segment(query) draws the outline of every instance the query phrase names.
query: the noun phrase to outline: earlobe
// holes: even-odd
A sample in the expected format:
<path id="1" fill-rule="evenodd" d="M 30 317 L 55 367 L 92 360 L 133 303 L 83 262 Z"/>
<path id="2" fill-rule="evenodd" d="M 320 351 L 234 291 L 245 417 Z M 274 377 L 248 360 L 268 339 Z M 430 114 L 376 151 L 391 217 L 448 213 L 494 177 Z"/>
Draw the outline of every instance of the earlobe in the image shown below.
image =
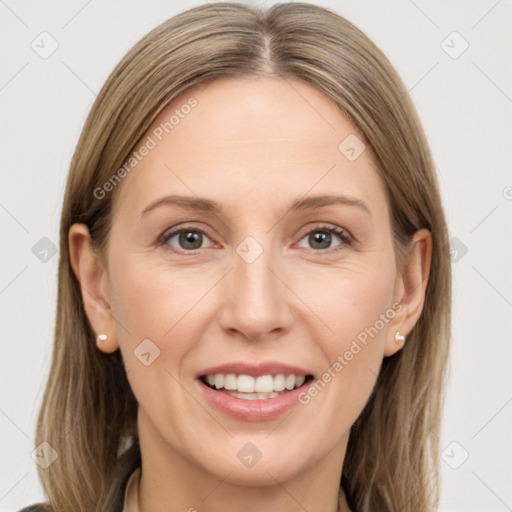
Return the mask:
<path id="1" fill-rule="evenodd" d="M 86 225 L 76 223 L 71 226 L 68 235 L 70 258 L 71 266 L 80 286 L 85 312 L 93 330 L 96 334 L 96 342 L 99 349 L 109 354 L 119 348 L 115 335 L 114 324 L 111 313 L 108 283 L 108 275 L 101 260 L 92 247 L 89 231 Z M 102 339 L 97 335 L 108 333 L 106 339 Z"/>
<path id="2" fill-rule="evenodd" d="M 430 231 L 426 229 L 420 229 L 413 236 L 410 243 L 405 265 L 397 279 L 395 290 L 399 295 L 397 300 L 401 305 L 401 309 L 394 319 L 394 324 L 390 328 L 386 338 L 384 353 L 385 357 L 391 356 L 403 347 L 407 340 L 407 336 L 411 331 L 420 317 L 423 309 L 427 284 L 430 271 L 432 248 L 432 239 Z"/>
<path id="3" fill-rule="evenodd" d="M 106 333 L 101 333 L 96 336 L 96 344 L 100 350 L 106 353 L 112 353 L 120 347 L 116 341 L 111 339 Z"/>

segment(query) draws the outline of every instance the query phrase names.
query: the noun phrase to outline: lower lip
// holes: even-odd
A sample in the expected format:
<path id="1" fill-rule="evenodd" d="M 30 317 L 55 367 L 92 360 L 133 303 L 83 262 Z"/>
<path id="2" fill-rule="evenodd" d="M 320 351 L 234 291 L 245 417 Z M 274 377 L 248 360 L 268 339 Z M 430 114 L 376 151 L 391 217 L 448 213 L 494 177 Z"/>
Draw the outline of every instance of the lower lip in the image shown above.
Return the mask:
<path id="1" fill-rule="evenodd" d="M 250 400 L 237 398 L 223 392 L 216 391 L 205 384 L 200 380 L 196 379 L 201 391 L 209 402 L 220 411 L 230 416 L 240 420 L 252 422 L 271 420 L 276 418 L 299 403 L 298 396 L 308 388 L 309 384 L 304 385 L 296 389 L 287 392 L 274 398 Z"/>

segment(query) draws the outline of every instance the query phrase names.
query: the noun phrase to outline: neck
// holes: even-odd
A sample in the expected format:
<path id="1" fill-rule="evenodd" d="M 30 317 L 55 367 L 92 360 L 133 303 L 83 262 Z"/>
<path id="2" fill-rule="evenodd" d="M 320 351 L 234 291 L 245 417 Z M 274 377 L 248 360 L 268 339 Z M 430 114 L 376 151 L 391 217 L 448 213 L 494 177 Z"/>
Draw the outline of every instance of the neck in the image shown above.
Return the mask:
<path id="1" fill-rule="evenodd" d="M 278 510 L 282 512 L 297 512 L 307 510 L 311 512 L 350 512 L 344 494 L 339 485 L 347 438 L 317 463 L 291 476 L 278 474 L 270 467 L 265 467 L 262 462 L 250 469 L 252 477 L 250 481 L 240 477 L 235 470 L 227 471 L 223 474 L 214 474 L 195 464 L 187 456 L 172 448 L 152 427 L 147 417 L 139 413 L 139 439 L 142 457 L 142 468 L 138 490 L 138 512 L 156 512 L 172 510 L 211 512 L 233 512 L 243 510 L 247 512 L 254 512 L 264 510 Z"/>

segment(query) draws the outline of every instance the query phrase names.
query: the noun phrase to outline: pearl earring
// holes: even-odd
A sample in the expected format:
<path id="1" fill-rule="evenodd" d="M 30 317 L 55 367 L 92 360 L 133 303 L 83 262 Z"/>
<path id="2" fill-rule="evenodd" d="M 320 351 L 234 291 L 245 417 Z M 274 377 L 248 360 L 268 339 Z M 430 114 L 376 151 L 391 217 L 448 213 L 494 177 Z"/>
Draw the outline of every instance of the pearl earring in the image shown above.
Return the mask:
<path id="1" fill-rule="evenodd" d="M 97 340 L 96 338 L 97 343 L 103 342 L 107 340 L 108 338 L 109 337 L 105 334 L 101 334 L 97 335 Z"/>
<path id="2" fill-rule="evenodd" d="M 395 335 L 395 340 L 397 343 L 401 343 L 405 342 L 405 336 L 401 335 L 401 334 L 398 330 Z"/>

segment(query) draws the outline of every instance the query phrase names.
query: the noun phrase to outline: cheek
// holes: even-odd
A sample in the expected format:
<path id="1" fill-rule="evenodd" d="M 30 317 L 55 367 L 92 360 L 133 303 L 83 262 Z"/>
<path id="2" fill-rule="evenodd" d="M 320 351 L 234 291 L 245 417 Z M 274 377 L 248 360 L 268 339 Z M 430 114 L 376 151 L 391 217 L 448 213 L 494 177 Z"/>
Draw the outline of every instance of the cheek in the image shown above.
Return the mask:
<path id="1" fill-rule="evenodd" d="M 380 259 L 374 258 L 348 260 L 337 268 L 316 269 L 299 275 L 293 290 L 309 310 L 312 319 L 317 318 L 318 324 L 326 334 L 325 339 L 329 341 L 325 350 L 331 353 L 336 352 L 344 348 L 347 342 L 357 337 L 364 329 L 374 325 L 392 305 L 395 276 L 392 261 L 384 261 L 381 254 Z M 379 321 L 380 331 L 384 330 Z"/>
<path id="2" fill-rule="evenodd" d="M 172 337 L 172 331 L 180 324 L 188 321 L 188 314 L 200 300 L 205 291 L 205 283 L 197 271 L 194 275 L 183 275 L 182 271 L 160 264 L 150 264 L 146 255 L 136 256 L 120 262 L 113 274 L 112 280 L 115 284 L 113 298 L 115 309 L 116 318 L 126 329 L 130 333 L 129 337 L 134 341 L 145 338 L 154 338 L 157 343 L 162 343 L 164 338 Z"/>
<path id="3" fill-rule="evenodd" d="M 202 337 L 208 317 L 206 310 L 211 307 L 211 297 L 208 293 L 217 277 L 202 272 L 173 268 L 168 264 L 152 260 L 146 255 L 136 254 L 120 260 L 112 273 L 113 291 L 113 310 L 121 350 L 134 391 L 147 394 L 155 387 L 172 391 L 177 384 L 169 375 L 178 380 L 183 380 L 189 367 L 186 363 Z M 140 358 L 149 351 L 146 360 L 154 361 L 150 366 L 144 366 Z"/>
<path id="4" fill-rule="evenodd" d="M 308 305 L 318 316 L 326 327 L 324 335 L 318 338 L 325 362 L 324 373 L 320 376 L 317 391 L 311 390 L 314 396 L 304 397 L 304 402 L 315 401 L 320 409 L 321 403 L 328 405 L 323 409 L 330 417 L 326 422 L 337 426 L 350 419 L 350 423 L 355 421 L 371 394 L 383 359 L 385 337 L 389 323 L 395 317 L 395 312 L 392 308 L 393 288 L 395 276 L 388 264 L 374 264 L 351 268 L 351 272 L 342 272 L 326 275 L 324 279 L 308 280 L 309 288 Z"/>
<path id="5" fill-rule="evenodd" d="M 376 279 L 366 276 L 366 278 L 358 279 L 357 282 L 347 283 L 343 290 L 338 293 L 339 305 L 336 317 L 334 309 L 332 313 L 333 317 L 337 319 L 336 327 L 343 339 L 357 339 L 363 343 L 366 339 L 365 334 L 371 331 L 372 339 L 381 338 L 380 334 L 384 334 L 387 323 L 382 321 L 383 316 L 388 316 L 392 303 L 393 293 L 392 280 L 384 278 Z"/>
<path id="6" fill-rule="evenodd" d="M 155 417 L 168 418 L 185 407 L 179 382 L 183 379 L 183 363 L 191 349 L 198 333 L 193 330 L 200 328 L 197 321 L 198 307 L 194 307 L 200 300 L 205 291 L 199 282 L 200 276 L 190 276 L 186 279 L 178 278 L 177 271 L 157 265 L 148 264 L 148 259 L 138 255 L 120 261 L 112 273 L 113 291 L 112 296 L 113 308 L 120 347 L 131 387 L 139 403 Z"/>

